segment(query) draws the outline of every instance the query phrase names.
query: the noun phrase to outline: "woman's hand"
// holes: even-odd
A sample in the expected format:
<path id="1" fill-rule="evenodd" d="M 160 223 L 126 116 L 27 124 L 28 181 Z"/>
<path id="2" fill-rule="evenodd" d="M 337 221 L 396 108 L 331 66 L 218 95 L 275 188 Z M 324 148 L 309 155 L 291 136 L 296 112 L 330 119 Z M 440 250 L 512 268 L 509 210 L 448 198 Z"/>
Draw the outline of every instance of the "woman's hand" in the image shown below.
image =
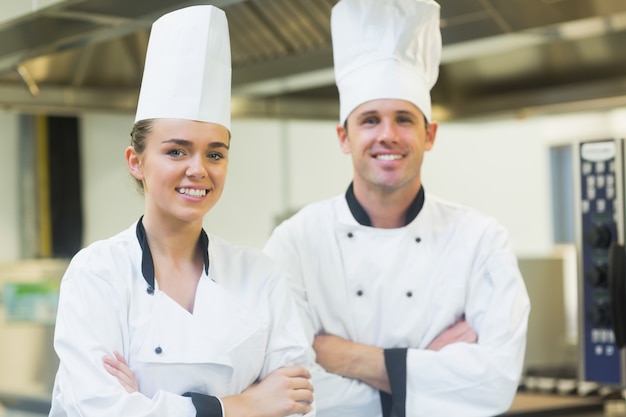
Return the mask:
<path id="1" fill-rule="evenodd" d="M 242 394 L 221 398 L 227 415 L 248 415 L 258 417 L 283 417 L 295 414 L 305 414 L 311 411 L 313 399 L 313 387 L 310 381 L 311 375 L 306 368 L 298 366 L 288 366 L 276 370 L 271 373 L 263 380 L 250 386 Z M 121 354 L 114 352 L 114 358 L 105 355 L 103 359 L 105 369 L 116 378 L 128 393 L 138 392 L 138 385 L 134 374 Z"/>
<path id="2" fill-rule="evenodd" d="M 249 415 L 257 417 L 283 417 L 295 414 L 305 414 L 311 411 L 313 399 L 313 386 L 310 381 L 311 375 L 307 369 L 299 366 L 287 366 L 276 370 L 271 373 L 263 380 L 250 386 L 239 395 L 222 398 L 226 415 Z"/>
<path id="3" fill-rule="evenodd" d="M 124 357 L 116 351 L 113 358 L 109 356 L 105 356 L 103 359 L 104 367 L 110 374 L 116 378 L 128 393 L 133 393 L 138 391 L 138 385 L 134 374 L 130 369 Z"/>

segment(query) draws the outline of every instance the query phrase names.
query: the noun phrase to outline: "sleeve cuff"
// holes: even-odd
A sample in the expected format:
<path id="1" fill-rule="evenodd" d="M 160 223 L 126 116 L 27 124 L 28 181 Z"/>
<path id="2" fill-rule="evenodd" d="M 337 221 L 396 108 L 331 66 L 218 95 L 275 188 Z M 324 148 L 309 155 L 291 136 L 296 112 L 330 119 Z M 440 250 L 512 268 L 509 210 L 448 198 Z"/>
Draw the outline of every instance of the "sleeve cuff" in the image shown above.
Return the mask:
<path id="1" fill-rule="evenodd" d="M 384 349 L 385 363 L 392 394 L 393 409 L 398 417 L 406 417 L 406 395 L 407 373 L 407 348 Z"/>
<path id="2" fill-rule="evenodd" d="M 193 404 L 196 409 L 196 417 L 224 417 L 223 405 L 220 399 L 216 397 L 198 393 L 187 392 L 182 395 L 191 398 Z"/>

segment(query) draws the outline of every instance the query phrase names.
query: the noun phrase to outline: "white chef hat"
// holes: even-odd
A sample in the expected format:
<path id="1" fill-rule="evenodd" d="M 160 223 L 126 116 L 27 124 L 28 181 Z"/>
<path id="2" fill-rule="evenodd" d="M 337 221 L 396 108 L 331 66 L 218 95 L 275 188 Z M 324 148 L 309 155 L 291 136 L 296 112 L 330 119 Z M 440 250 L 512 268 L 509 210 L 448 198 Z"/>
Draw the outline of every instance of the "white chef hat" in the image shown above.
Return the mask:
<path id="1" fill-rule="evenodd" d="M 227 20 L 224 12 L 213 6 L 204 5 L 189 7 L 174 11 L 161 17 L 153 23 L 150 35 L 135 121 L 154 118 L 175 118 L 216 123 L 224 126 L 230 130 L 231 70 L 230 44 Z"/>
<path id="2" fill-rule="evenodd" d="M 431 108 L 430 92 L 438 77 L 442 45 L 439 24 L 440 7 L 434 0 L 341 0 L 332 8 L 331 23 L 335 76 L 340 98 L 340 124 L 344 123 L 351 112 L 360 105 L 373 99 L 402 99 L 415 104 L 430 122 Z"/>

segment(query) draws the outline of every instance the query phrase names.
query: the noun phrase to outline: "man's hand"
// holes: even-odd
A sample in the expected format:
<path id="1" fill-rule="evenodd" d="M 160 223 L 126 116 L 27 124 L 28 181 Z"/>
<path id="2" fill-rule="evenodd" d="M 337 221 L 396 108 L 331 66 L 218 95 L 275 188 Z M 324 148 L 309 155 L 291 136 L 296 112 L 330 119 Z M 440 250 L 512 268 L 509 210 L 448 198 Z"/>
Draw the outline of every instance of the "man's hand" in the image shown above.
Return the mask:
<path id="1" fill-rule="evenodd" d="M 273 417 L 283 417 L 295 414 L 305 414 L 311 411 L 313 399 L 313 386 L 310 380 L 311 375 L 307 369 L 299 366 L 289 366 L 277 369 L 269 374 L 266 378 L 248 388 L 241 394 L 222 398 L 226 415 L 238 416 Z"/>
<path id="2" fill-rule="evenodd" d="M 316 354 L 316 360 L 326 371 L 350 378 L 360 380 L 380 390 L 391 393 L 385 362 L 383 349 L 350 341 L 334 335 L 317 335 L 314 340 L 313 347 Z M 427 349 L 437 351 L 450 344 L 459 342 L 476 343 L 478 338 L 477 334 L 465 320 L 461 320 L 442 332 L 428 345 Z"/>
<path id="3" fill-rule="evenodd" d="M 426 349 L 437 351 L 450 344 L 461 342 L 469 343 L 472 344 L 477 342 L 478 338 L 477 334 L 465 320 L 461 320 L 448 328 L 441 333 L 428 345 Z"/>
<path id="4" fill-rule="evenodd" d="M 113 358 L 106 355 L 103 359 L 104 366 L 108 373 L 115 377 L 128 393 L 138 392 L 138 384 L 134 374 L 130 369 L 124 357 L 120 353 L 116 351 Z"/>
<path id="5" fill-rule="evenodd" d="M 384 358 L 384 351 L 376 347 L 357 343 L 332 335 L 319 335 L 315 337 L 313 345 L 316 355 L 316 360 L 326 371 L 350 378 L 360 380 L 380 390 L 390 393 L 391 391 Z"/>

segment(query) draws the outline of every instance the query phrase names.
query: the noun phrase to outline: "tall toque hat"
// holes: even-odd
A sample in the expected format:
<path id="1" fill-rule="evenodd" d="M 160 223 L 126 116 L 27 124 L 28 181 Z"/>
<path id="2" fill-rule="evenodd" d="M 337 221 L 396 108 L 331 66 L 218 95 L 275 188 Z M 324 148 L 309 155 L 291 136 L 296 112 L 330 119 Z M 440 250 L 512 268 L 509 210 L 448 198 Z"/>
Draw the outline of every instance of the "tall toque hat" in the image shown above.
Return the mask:
<path id="1" fill-rule="evenodd" d="M 430 91 L 437 81 L 442 47 L 441 35 L 439 25 L 440 7 L 434 0 L 341 0 L 332 8 L 331 25 L 335 76 L 340 98 L 340 123 L 344 124 L 350 113 L 361 104 L 374 99 L 402 99 L 415 104 L 430 122 L 431 106 Z"/>

